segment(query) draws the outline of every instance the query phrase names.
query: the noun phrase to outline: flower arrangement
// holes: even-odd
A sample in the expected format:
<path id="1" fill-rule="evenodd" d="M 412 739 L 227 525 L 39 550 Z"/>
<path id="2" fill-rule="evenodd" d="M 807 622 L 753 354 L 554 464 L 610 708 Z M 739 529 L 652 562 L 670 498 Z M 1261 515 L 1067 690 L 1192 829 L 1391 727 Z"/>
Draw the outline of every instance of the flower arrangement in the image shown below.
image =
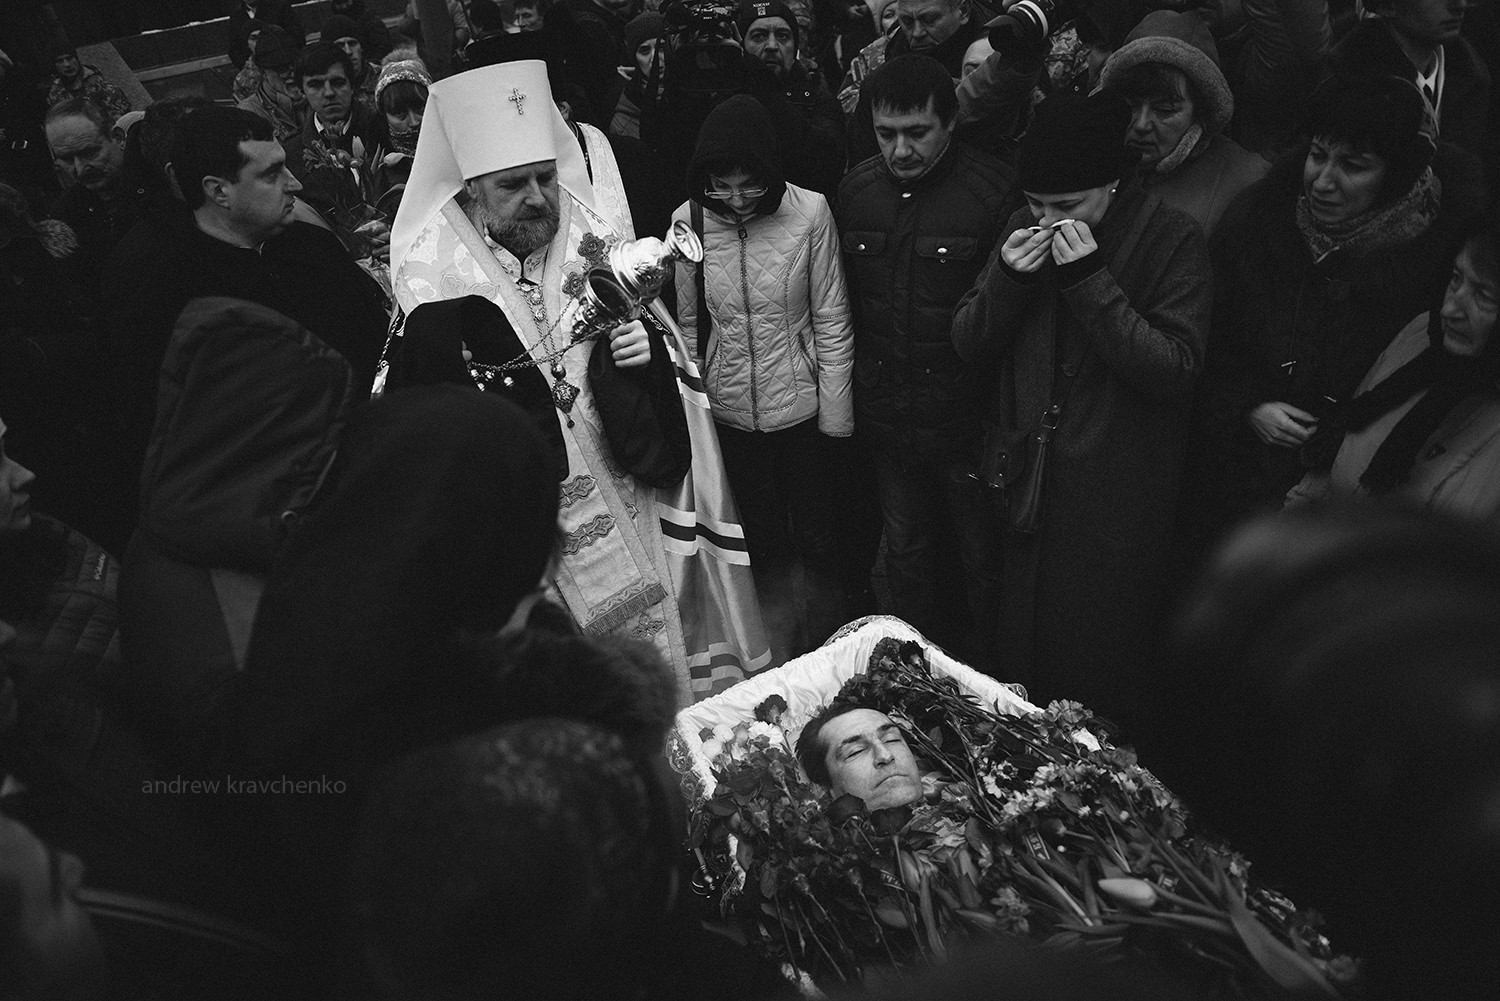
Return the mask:
<path id="1" fill-rule="evenodd" d="M 923 797 L 917 804 L 869 812 L 861 799 L 833 794 L 806 778 L 779 723 L 787 702 L 774 695 L 757 707 L 757 721 L 713 728 L 702 735 L 718 788 L 695 810 L 690 841 L 704 859 L 725 916 L 737 918 L 758 954 L 822 981 L 860 981 L 872 965 L 896 970 L 945 957 L 958 943 L 986 936 L 1023 937 L 1097 953 L 1142 953 L 1196 983 L 1236 996 L 1277 988 L 1330 997 L 1346 996 L 1355 981 L 1355 963 L 1334 954 L 1314 915 L 1248 879 L 1249 863 L 1229 849 L 1193 834 L 1181 803 L 1128 751 L 1092 737 L 1093 715 L 1075 702 L 1055 702 L 1044 712 L 1011 716 L 990 709 L 952 679 L 934 674 L 920 643 L 887 637 L 876 644 L 867 673 L 848 679 L 835 700 L 881 711 L 901 726 L 915 755 L 934 770 L 923 777 Z"/>

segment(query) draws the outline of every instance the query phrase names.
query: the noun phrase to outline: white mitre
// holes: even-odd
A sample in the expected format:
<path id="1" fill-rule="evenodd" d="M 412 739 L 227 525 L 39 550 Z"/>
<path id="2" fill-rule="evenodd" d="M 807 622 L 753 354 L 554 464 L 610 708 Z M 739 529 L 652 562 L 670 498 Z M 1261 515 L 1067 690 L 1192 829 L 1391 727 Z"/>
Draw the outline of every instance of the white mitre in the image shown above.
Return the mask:
<path id="1" fill-rule="evenodd" d="M 526 60 L 477 68 L 437 81 L 429 89 L 413 165 L 391 233 L 391 274 L 398 277 L 409 250 L 446 203 L 462 190 L 465 181 L 486 174 L 541 161 L 556 160 L 561 187 L 593 210 L 594 196 L 582 150 L 553 101 L 545 63 L 540 60 Z"/>

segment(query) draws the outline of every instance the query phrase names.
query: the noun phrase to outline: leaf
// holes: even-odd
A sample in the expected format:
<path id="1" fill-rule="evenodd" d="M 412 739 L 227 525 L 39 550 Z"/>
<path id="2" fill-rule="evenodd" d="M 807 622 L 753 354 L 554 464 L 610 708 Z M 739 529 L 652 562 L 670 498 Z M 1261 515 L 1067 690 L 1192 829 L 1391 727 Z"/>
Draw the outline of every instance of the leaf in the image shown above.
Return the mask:
<path id="1" fill-rule="evenodd" d="M 1281 987 L 1295 994 L 1307 994 L 1338 999 L 1338 994 L 1318 969 L 1283 943 L 1250 912 L 1243 899 L 1230 884 L 1222 869 L 1216 865 L 1216 877 L 1228 909 L 1230 921 L 1252 958 L 1265 974 Z"/>
<path id="2" fill-rule="evenodd" d="M 874 906 L 873 911 L 878 920 L 890 927 L 901 929 L 910 928 L 910 923 L 899 906 L 889 902 L 883 902 Z"/>

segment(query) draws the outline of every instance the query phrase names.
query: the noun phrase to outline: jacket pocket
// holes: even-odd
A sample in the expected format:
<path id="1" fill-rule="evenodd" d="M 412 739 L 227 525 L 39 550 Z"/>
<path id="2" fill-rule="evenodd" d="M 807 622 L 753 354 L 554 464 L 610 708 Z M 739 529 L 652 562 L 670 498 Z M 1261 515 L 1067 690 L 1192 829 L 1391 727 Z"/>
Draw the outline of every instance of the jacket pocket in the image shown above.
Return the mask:
<path id="1" fill-rule="evenodd" d="M 979 240 L 971 236 L 917 236 L 913 244 L 914 253 L 913 270 L 916 298 L 921 304 L 940 304 L 950 310 L 957 301 L 972 285 L 982 262 L 976 260 L 979 250 Z"/>
<path id="2" fill-rule="evenodd" d="M 888 234 L 876 231 L 856 231 L 852 230 L 841 233 L 841 241 L 843 252 L 855 256 L 878 256 L 885 251 L 888 239 Z"/>

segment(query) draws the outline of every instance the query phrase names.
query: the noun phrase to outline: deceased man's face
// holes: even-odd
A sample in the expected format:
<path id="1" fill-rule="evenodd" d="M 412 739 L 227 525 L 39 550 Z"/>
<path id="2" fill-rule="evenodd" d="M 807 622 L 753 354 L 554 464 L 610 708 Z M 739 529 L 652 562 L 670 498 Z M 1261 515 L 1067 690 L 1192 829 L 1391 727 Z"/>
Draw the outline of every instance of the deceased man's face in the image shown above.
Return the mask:
<path id="1" fill-rule="evenodd" d="M 861 708 L 838 716 L 824 724 L 821 735 L 826 751 L 826 761 L 834 795 L 850 794 L 861 798 L 871 811 L 914 803 L 922 796 L 920 775 L 913 755 L 899 726 L 884 714 L 874 710 Z"/>

